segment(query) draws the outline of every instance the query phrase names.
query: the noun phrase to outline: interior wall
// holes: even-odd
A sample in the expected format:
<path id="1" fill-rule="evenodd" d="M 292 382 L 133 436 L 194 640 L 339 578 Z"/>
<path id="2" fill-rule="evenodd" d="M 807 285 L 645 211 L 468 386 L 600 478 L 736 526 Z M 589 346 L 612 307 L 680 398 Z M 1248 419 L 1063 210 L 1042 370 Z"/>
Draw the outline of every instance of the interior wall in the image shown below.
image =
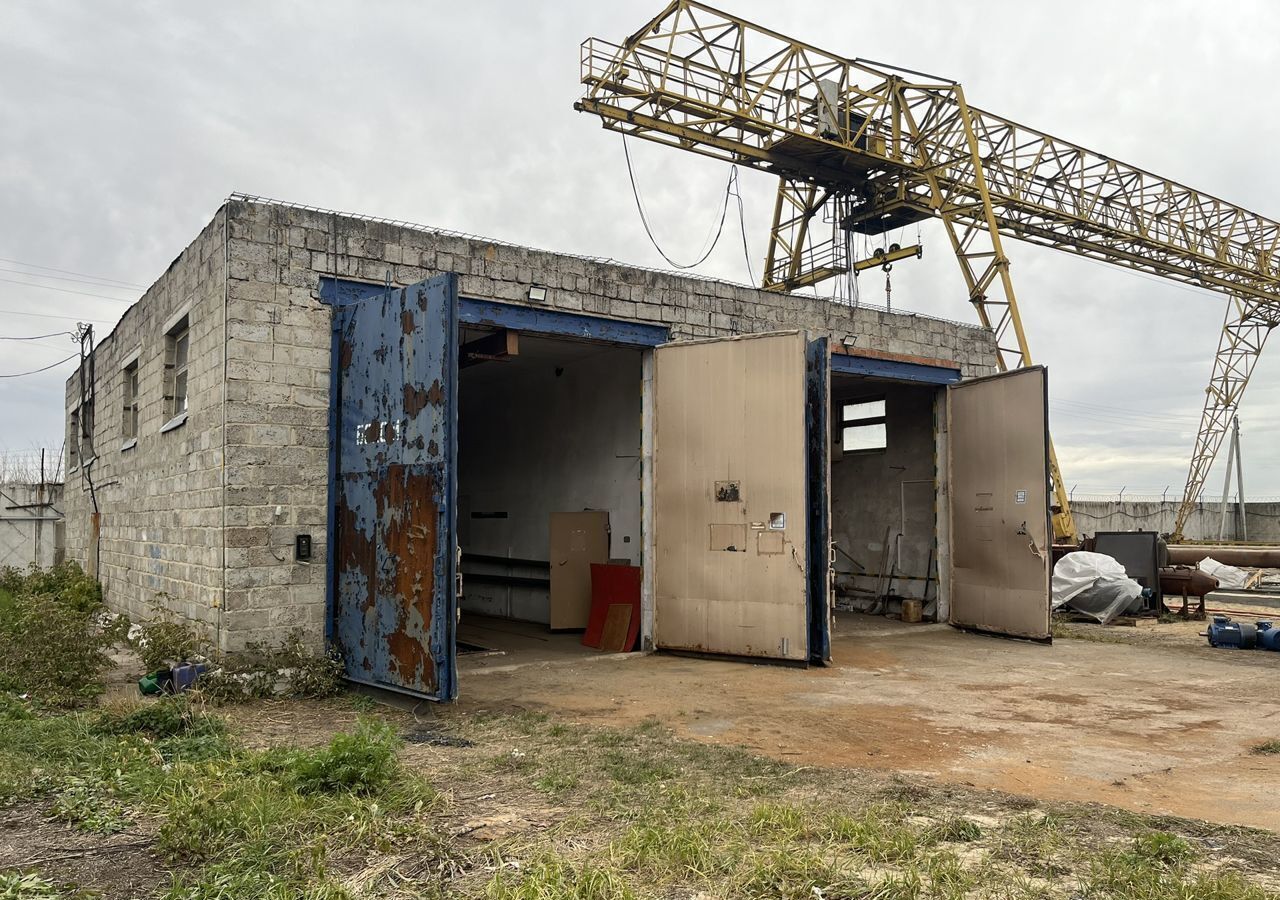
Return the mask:
<path id="1" fill-rule="evenodd" d="M 511 360 L 482 363 L 462 370 L 459 397 L 458 528 L 462 552 L 548 561 L 550 513 L 588 509 L 607 510 L 610 515 L 610 557 L 641 563 L 641 351 L 580 342 L 521 337 L 521 355 Z M 469 583 L 465 577 L 462 609 L 544 623 L 549 621 L 549 597 L 546 588 Z M 523 576 L 546 577 L 547 568 L 466 567 Z"/>
<path id="2" fill-rule="evenodd" d="M 901 597 L 924 597 L 925 580 L 904 580 L 902 575 L 923 577 L 939 569 L 935 553 L 932 567 L 928 560 L 935 549 L 936 507 L 935 387 L 875 381 L 866 378 L 837 375 L 833 377 L 832 458 L 832 536 L 838 547 L 858 561 L 868 573 L 879 573 L 886 556 L 896 575 L 890 592 Z M 841 412 L 844 402 L 882 398 L 886 401 L 886 450 L 844 453 L 841 446 Z M 875 598 L 869 593 L 840 598 L 837 605 L 844 608 L 865 608 Z M 841 574 L 840 583 L 876 590 L 878 579 L 871 577 L 852 578 Z M 839 553 L 834 564 L 839 573 L 854 573 L 859 570 Z M 929 599 L 938 598 L 936 576 L 929 586 Z"/>

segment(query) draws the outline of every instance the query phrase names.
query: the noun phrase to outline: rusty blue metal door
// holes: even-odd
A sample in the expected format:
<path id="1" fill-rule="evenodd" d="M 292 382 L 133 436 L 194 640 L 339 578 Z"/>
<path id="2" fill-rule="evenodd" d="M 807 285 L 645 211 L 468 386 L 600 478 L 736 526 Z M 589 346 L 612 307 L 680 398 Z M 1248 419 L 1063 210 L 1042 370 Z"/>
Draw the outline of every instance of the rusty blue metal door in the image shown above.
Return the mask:
<path id="1" fill-rule="evenodd" d="M 344 657 L 348 679 L 442 701 L 456 697 L 455 647 L 457 562 L 455 508 L 456 413 L 458 304 L 456 276 L 449 274 L 403 288 L 392 288 L 334 310 L 334 479 L 333 640 Z"/>
<path id="2" fill-rule="evenodd" d="M 806 412 L 807 542 L 807 577 L 809 644 L 809 662 L 818 666 L 831 662 L 831 629 L 833 613 L 832 595 L 833 591 L 830 524 L 830 470 L 831 436 L 829 420 L 831 356 L 828 337 L 810 340 L 806 347 Z"/>

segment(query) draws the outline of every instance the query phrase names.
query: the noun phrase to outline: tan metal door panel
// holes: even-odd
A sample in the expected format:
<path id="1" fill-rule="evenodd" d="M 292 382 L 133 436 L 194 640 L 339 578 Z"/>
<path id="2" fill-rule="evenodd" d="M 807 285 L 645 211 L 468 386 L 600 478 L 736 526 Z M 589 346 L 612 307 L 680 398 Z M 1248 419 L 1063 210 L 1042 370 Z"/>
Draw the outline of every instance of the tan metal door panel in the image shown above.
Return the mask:
<path id="1" fill-rule="evenodd" d="M 654 460 L 654 643 L 661 648 L 806 661 L 808 636 L 806 564 L 806 336 L 797 332 L 667 344 L 655 349 Z"/>
<path id="2" fill-rule="evenodd" d="M 1047 413 L 1047 371 L 1041 366 L 955 384 L 948 388 L 949 471 L 952 549 L 950 620 L 952 625 L 1031 639 L 1050 639 L 1050 548 Z"/>

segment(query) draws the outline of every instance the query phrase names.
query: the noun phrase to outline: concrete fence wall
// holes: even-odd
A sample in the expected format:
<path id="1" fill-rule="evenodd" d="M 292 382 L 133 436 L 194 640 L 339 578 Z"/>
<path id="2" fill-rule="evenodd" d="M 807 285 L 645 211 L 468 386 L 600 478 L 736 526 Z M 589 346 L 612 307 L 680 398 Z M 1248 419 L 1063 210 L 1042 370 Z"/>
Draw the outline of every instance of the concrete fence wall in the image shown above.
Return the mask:
<path id="1" fill-rule="evenodd" d="M 12 566 L 24 568 L 32 564 L 47 567 L 61 563 L 64 555 L 63 485 L 59 483 L 0 483 L 0 567 Z"/>
<path id="2" fill-rule="evenodd" d="M 1180 500 L 1172 499 L 1165 501 L 1131 501 L 1077 500 L 1071 506 L 1078 529 L 1086 535 L 1102 531 L 1151 530 L 1165 533 L 1172 532 Z M 1251 541 L 1280 541 L 1280 502 L 1245 503 L 1247 539 Z M 1219 502 L 1200 503 L 1187 523 L 1184 536 L 1192 540 L 1218 541 L 1221 519 L 1221 507 Z M 1245 540 L 1245 535 L 1237 532 L 1237 504 L 1228 503 L 1224 540 Z"/>

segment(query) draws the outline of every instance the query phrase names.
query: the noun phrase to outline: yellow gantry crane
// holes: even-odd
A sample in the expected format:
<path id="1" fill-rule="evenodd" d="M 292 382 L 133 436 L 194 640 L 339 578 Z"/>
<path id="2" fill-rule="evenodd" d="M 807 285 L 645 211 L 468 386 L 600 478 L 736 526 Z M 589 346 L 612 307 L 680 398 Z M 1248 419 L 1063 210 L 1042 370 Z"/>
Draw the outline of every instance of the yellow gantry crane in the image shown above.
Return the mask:
<path id="1" fill-rule="evenodd" d="M 866 266 L 873 261 L 852 259 L 852 234 L 878 235 L 934 216 L 942 220 L 980 321 L 995 334 L 1001 371 L 1032 364 L 1002 239 L 1015 238 L 1224 293 L 1229 302 L 1173 538 L 1180 539 L 1267 336 L 1280 321 L 1280 224 L 1223 200 L 970 106 L 959 83 L 884 64 L 840 57 L 693 0 L 676 0 L 619 45 L 593 38 L 582 44 L 581 73 L 586 92 L 574 107 L 599 116 L 609 129 L 776 174 L 779 184 L 762 288 L 781 291 L 797 290 Z M 1073 542 L 1078 538 L 1064 483 L 1051 445 L 1050 464 L 1057 508 L 1053 522 L 1057 538 Z M 917 255 L 915 247 L 894 251 L 899 256 Z"/>

